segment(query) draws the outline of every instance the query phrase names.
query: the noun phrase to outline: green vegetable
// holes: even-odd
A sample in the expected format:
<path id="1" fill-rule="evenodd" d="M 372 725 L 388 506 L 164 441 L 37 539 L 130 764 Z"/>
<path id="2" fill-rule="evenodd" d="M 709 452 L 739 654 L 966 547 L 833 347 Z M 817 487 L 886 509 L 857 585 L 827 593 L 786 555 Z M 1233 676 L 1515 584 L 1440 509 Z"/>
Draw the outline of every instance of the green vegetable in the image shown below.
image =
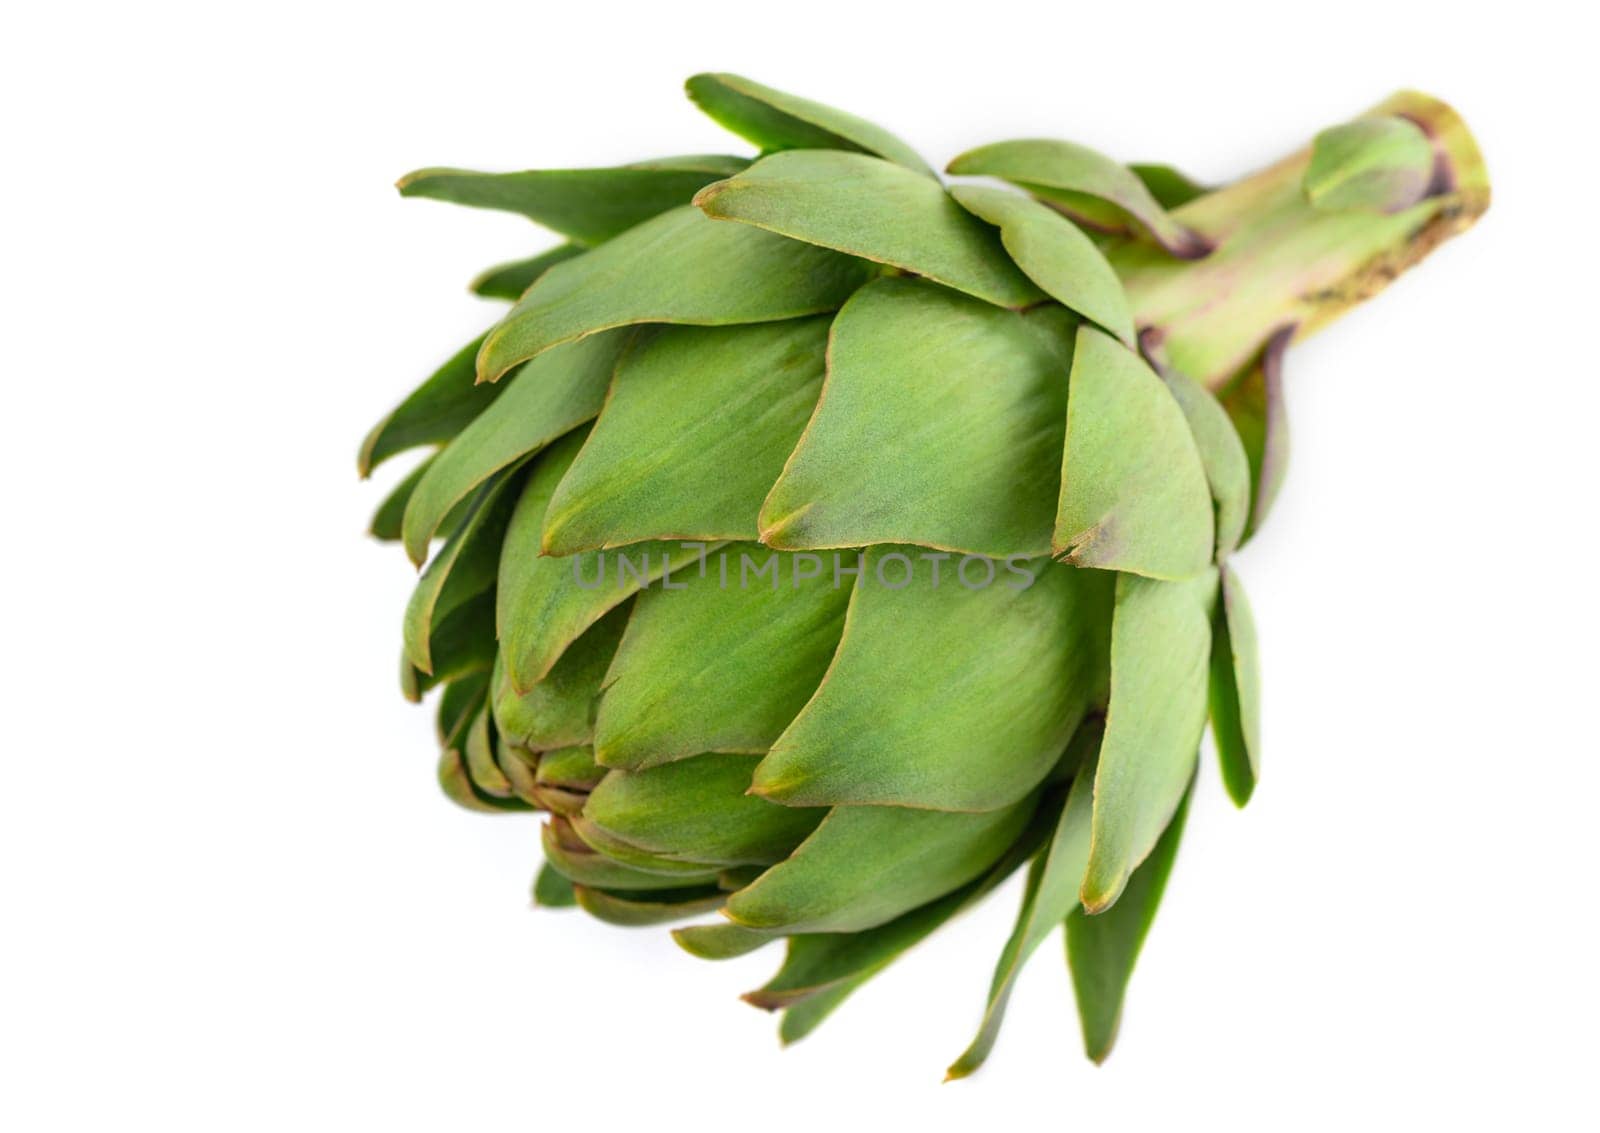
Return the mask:
<path id="1" fill-rule="evenodd" d="M 1020 868 L 1027 871 L 1021 911 L 984 996 L 974 973 L 977 1036 L 949 1073 L 968 1075 L 990 1054 L 1020 967 L 1061 924 L 1089 1056 L 1104 1059 L 1116 1033 L 1132 970 L 1175 858 L 1209 719 L 1227 793 L 1244 806 L 1261 775 L 1260 679 L 1255 622 L 1233 557 L 1265 519 L 1288 456 L 1280 371 L 1285 347 L 1365 297 L 1485 211 L 1489 189 L 1478 149 L 1448 106 L 1405 93 L 1259 174 L 1210 189 L 1161 164 L 1130 167 L 1068 141 L 1020 140 L 974 148 L 948 169 L 1010 183 L 946 185 L 908 145 L 873 123 L 731 74 L 691 78 L 692 100 L 760 151 L 747 157 L 690 156 L 601 169 L 488 174 L 434 168 L 403 178 L 402 193 L 518 212 L 561 236 L 546 252 L 489 269 L 473 289 L 514 303 L 495 327 L 449 360 L 373 429 L 359 450 L 362 474 L 409 448 L 428 454 L 383 500 L 371 529 L 424 567 L 403 621 L 402 690 L 413 700 L 439 685 L 440 781 L 451 800 L 484 813 L 546 813 L 535 902 L 634 927 L 722 914 L 675 931 L 686 951 L 715 960 L 786 942 L 784 965 L 749 1001 L 783 1013 L 783 1040 L 803 1038 L 869 978 Z"/>

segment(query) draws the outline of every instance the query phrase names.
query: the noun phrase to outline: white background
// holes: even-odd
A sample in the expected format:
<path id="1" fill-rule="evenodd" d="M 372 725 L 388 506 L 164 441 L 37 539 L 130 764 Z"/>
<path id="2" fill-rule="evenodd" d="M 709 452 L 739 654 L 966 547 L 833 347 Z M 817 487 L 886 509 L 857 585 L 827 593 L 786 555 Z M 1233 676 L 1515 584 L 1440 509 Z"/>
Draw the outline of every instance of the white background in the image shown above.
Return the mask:
<path id="1" fill-rule="evenodd" d="M 9 1129 L 608 1129 L 865 1127 L 1110 1129 L 1479 1126 L 1594 1129 L 1596 1036 L 1596 472 L 1594 34 L 1570 4 L 1466 5 L 830 5 L 789 5 L 18 4 L 0 25 L 3 405 L 5 783 L 0 790 L 0 1123 Z M 1265 777 L 1248 812 L 1226 803 L 1209 760 L 1182 856 L 1131 992 L 1119 1048 L 1103 1070 L 1083 1061 L 1057 943 L 1027 969 L 994 1057 L 975 1080 L 940 1087 L 940 1071 L 967 1042 L 1015 902 L 1010 889 L 899 963 L 796 1049 L 779 1051 L 770 1019 L 735 1000 L 776 962 L 762 954 L 717 966 L 688 958 L 660 931 L 625 932 L 527 907 L 536 821 L 467 815 L 437 795 L 429 713 L 401 703 L 393 670 L 410 568 L 360 532 L 398 466 L 358 484 L 353 453 L 368 424 L 494 313 L 463 286 L 481 266 L 533 252 L 545 238 L 516 218 L 397 198 L 391 180 L 417 165 L 576 166 L 743 147 L 693 110 L 680 82 L 699 69 L 732 69 L 884 122 L 940 164 L 969 145 L 1010 136 L 1058 135 L 1218 181 L 1251 169 L 1408 84 L 1446 97 L 1468 118 L 1489 158 L 1497 201 L 1484 222 L 1375 301 L 1289 355 L 1292 470 L 1269 529 L 1238 563 L 1254 597 L 1266 662 Z"/>

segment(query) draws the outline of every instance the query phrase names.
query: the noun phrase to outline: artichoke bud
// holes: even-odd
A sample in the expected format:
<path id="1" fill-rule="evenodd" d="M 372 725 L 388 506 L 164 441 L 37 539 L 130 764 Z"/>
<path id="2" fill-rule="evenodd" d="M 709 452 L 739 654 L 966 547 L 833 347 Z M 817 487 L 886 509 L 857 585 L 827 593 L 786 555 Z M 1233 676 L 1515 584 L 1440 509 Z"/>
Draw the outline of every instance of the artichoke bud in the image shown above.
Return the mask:
<path id="1" fill-rule="evenodd" d="M 1280 365 L 1285 347 L 1377 289 L 1487 207 L 1488 185 L 1475 144 L 1448 106 L 1405 93 L 1261 173 L 1213 189 L 1161 164 L 1128 166 L 1068 141 L 999 141 L 956 157 L 947 172 L 999 181 L 946 183 L 902 140 L 857 116 L 729 74 L 691 78 L 690 98 L 757 151 L 754 156 L 686 155 L 603 169 L 490 173 L 430 168 L 401 179 L 401 193 L 517 213 L 563 237 L 551 250 L 489 268 L 472 289 L 512 305 L 369 432 L 358 453 L 363 476 L 402 451 L 426 450 L 380 505 L 371 528 L 423 568 L 403 620 L 401 687 L 414 700 L 438 686 L 439 780 L 448 798 L 477 811 L 545 811 L 535 902 L 634 927 L 719 915 L 675 932 L 692 954 L 720 959 L 784 941 L 783 966 L 749 1001 L 784 1014 L 784 1041 L 803 1037 L 875 973 L 1018 870 L 1026 870 L 1017 924 L 998 961 L 976 1039 L 950 1070 L 967 1075 L 989 1054 L 1017 972 L 1055 926 L 1064 925 L 1087 1050 L 1098 1061 L 1109 1050 L 1129 976 L 1176 854 L 1208 721 L 1228 794 L 1243 806 L 1261 770 L 1256 629 L 1234 559 L 1265 518 L 1287 459 Z"/>

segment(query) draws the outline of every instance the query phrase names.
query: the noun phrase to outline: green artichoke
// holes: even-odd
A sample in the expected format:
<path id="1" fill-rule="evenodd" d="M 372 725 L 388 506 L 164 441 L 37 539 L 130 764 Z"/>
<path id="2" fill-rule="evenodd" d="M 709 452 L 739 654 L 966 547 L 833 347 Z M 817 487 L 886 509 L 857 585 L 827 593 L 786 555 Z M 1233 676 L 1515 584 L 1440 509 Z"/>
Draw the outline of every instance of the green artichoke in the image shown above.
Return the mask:
<path id="1" fill-rule="evenodd" d="M 1260 758 L 1256 633 L 1232 557 L 1264 519 L 1285 466 L 1282 349 L 1380 286 L 1484 211 L 1489 194 L 1481 157 L 1456 115 L 1429 97 L 1404 93 L 1260 174 L 1211 190 L 1164 166 L 1126 166 L 1066 141 L 1022 140 L 979 147 L 948 168 L 1007 184 L 945 183 L 899 138 L 850 115 L 729 74 L 691 78 L 691 99 L 760 152 L 753 157 L 694 155 L 613 168 L 492 174 L 428 168 L 401 179 L 401 193 L 521 213 L 569 242 L 479 276 L 474 291 L 515 303 L 372 429 L 359 453 L 362 475 L 400 451 L 431 450 L 380 506 L 372 528 L 424 568 L 404 618 L 403 688 L 413 701 L 438 685 L 439 779 L 451 799 L 482 812 L 546 811 L 536 900 L 630 926 L 722 914 L 674 934 L 692 954 L 725 958 L 785 940 L 784 964 L 748 1001 L 783 1013 L 782 1038 L 799 1039 L 891 960 L 1025 866 L 1022 908 L 993 976 L 979 1034 L 949 1073 L 969 1074 L 990 1051 L 1017 971 L 1054 927 L 1062 925 L 1088 1053 L 1099 1061 L 1111 1047 L 1128 979 L 1175 857 L 1208 717 L 1228 794 L 1242 806 L 1255 788 Z"/>

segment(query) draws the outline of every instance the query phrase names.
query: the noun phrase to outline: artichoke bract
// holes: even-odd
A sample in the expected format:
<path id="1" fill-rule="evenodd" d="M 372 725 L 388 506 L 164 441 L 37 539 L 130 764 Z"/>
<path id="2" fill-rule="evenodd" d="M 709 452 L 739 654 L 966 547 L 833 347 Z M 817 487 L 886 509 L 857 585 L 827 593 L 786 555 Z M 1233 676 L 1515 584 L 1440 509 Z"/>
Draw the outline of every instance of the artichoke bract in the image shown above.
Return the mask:
<path id="1" fill-rule="evenodd" d="M 567 242 L 481 274 L 473 289 L 514 305 L 376 425 L 360 449 L 361 473 L 408 449 L 428 452 L 380 506 L 372 527 L 424 569 L 404 617 L 402 688 L 412 700 L 438 687 L 439 782 L 456 803 L 489 813 L 546 812 L 535 900 L 629 926 L 695 920 L 674 934 L 688 952 L 720 959 L 784 941 L 782 967 L 748 1001 L 781 1012 L 784 1040 L 805 1036 L 862 983 L 1018 870 L 1026 872 L 1017 924 L 994 969 L 976 1037 L 949 1074 L 969 1074 L 991 1050 L 1017 971 L 1060 925 L 1089 1056 L 1103 1059 L 1114 1038 L 1129 977 L 1176 855 L 1208 720 L 1227 793 L 1242 806 L 1255 790 L 1261 757 L 1257 634 L 1233 557 L 1261 525 L 1283 474 L 1287 449 L 1281 370 L 1284 347 L 1377 290 L 1488 207 L 1487 175 L 1471 136 L 1448 106 L 1402 93 L 1261 173 L 1210 189 L 1163 165 L 1126 166 L 1068 141 L 1020 140 L 981 146 L 953 160 L 948 172 L 983 179 L 947 184 L 899 138 L 855 116 L 727 74 L 689 80 L 693 102 L 756 149 L 754 156 L 690 155 L 603 169 L 490 173 L 428 168 L 401 179 L 402 193 L 521 213 Z"/>

